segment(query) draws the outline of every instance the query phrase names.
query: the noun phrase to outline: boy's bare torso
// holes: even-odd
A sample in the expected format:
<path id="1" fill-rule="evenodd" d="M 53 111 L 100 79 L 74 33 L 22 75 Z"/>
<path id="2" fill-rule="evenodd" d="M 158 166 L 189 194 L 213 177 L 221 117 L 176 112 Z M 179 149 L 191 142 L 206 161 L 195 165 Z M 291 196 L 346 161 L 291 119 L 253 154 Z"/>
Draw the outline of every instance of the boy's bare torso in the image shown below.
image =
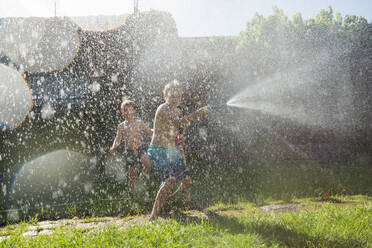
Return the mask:
<path id="1" fill-rule="evenodd" d="M 175 141 L 176 136 L 177 132 L 177 128 L 174 124 L 172 118 L 179 118 L 181 111 L 177 108 L 172 109 L 165 103 L 160 105 L 157 110 L 155 115 L 154 124 L 154 131 L 151 143 L 152 146 L 171 148 L 176 146 Z"/>
<path id="2" fill-rule="evenodd" d="M 144 125 L 143 121 L 139 120 L 134 120 L 131 122 L 125 121 L 119 124 L 118 128 L 122 134 L 125 141 L 125 149 L 129 150 L 133 150 L 137 149 L 142 146 L 142 132 L 144 129 Z"/>

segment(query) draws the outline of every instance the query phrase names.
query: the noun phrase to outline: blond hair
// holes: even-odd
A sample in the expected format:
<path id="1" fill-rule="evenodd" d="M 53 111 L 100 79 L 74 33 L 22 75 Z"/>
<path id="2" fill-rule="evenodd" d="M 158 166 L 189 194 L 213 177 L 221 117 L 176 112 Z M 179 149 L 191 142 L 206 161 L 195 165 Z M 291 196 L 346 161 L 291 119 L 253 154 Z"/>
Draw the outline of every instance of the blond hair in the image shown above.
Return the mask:
<path id="1" fill-rule="evenodd" d="M 164 96 L 167 96 L 168 95 L 170 91 L 177 90 L 183 91 L 182 90 L 181 85 L 179 81 L 175 79 L 174 79 L 164 86 L 163 93 Z"/>
<path id="2" fill-rule="evenodd" d="M 136 105 L 134 101 L 130 100 L 124 100 L 121 104 L 121 110 L 125 110 L 128 106 L 133 106 L 131 107 L 136 108 Z"/>

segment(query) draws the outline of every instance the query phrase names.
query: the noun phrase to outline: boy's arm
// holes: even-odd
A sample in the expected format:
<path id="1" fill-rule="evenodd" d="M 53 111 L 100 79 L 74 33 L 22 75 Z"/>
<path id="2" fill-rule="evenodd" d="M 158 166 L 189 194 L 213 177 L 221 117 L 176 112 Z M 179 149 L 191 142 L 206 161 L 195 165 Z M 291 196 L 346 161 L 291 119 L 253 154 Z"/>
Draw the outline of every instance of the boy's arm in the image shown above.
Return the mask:
<path id="1" fill-rule="evenodd" d="M 170 111 L 168 111 L 168 115 L 170 120 L 174 123 L 175 126 L 180 127 L 185 126 L 197 118 L 206 115 L 208 112 L 208 108 L 209 107 L 205 106 L 188 115 L 181 118 L 179 116 L 181 111 L 178 108 L 177 113 Z"/>
<path id="2" fill-rule="evenodd" d="M 110 149 L 110 153 L 114 153 L 116 148 L 120 145 L 122 137 L 122 130 L 121 130 L 122 128 L 120 124 L 119 125 L 117 129 L 117 133 L 114 141 L 111 148 Z"/>
<path id="3" fill-rule="evenodd" d="M 209 111 L 208 106 L 203 106 L 205 107 L 202 107 L 197 110 L 191 114 L 185 117 L 183 117 L 187 120 L 186 124 L 194 120 L 207 114 L 208 114 Z"/>
<path id="4" fill-rule="evenodd" d="M 184 135 L 182 131 L 180 130 L 178 130 L 176 134 L 176 142 L 179 146 L 183 147 L 185 142 Z"/>
<path id="5" fill-rule="evenodd" d="M 150 129 L 142 120 L 141 122 L 142 130 L 149 135 L 152 135 L 153 133 L 153 129 Z"/>

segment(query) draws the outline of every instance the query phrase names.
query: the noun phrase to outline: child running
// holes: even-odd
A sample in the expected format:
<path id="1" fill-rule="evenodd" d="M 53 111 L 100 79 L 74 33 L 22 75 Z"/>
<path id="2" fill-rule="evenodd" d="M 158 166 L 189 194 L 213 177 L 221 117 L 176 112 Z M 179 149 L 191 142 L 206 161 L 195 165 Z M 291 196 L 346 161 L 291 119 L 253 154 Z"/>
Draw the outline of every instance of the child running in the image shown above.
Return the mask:
<path id="1" fill-rule="evenodd" d="M 207 106 L 201 108 L 188 116 L 180 117 L 181 111 L 177 108 L 182 100 L 182 91 L 179 83 L 175 80 L 173 80 L 164 87 L 163 94 L 165 102 L 158 107 L 155 115 L 153 132 L 154 131 L 148 153 L 152 165 L 155 171 L 161 179 L 161 185 L 157 193 L 153 206 L 152 212 L 149 219 L 151 221 L 155 219 L 159 216 L 162 207 L 172 191 L 177 181 L 181 181 L 180 190 L 184 195 L 184 197 L 188 198 L 187 188 L 191 185 L 191 179 L 184 163 L 183 157 L 176 145 L 177 129 L 186 125 L 197 118 L 205 115 L 209 112 Z"/>
<path id="2" fill-rule="evenodd" d="M 141 120 L 133 118 L 136 112 L 136 106 L 134 102 L 130 100 L 126 100 L 122 102 L 120 111 L 122 115 L 125 119 L 125 121 L 119 124 L 117 128 L 117 133 L 115 139 L 109 153 L 114 154 L 116 149 L 120 144 L 124 136 L 125 143 L 125 149 L 124 154 L 126 161 L 126 165 L 128 172 L 128 183 L 131 197 L 135 199 L 135 187 L 136 179 L 138 172 L 142 166 L 142 170 L 138 179 L 142 180 L 147 170 L 150 166 L 150 162 L 145 147 L 142 143 L 142 130 L 149 135 L 152 135 L 153 131 Z"/>

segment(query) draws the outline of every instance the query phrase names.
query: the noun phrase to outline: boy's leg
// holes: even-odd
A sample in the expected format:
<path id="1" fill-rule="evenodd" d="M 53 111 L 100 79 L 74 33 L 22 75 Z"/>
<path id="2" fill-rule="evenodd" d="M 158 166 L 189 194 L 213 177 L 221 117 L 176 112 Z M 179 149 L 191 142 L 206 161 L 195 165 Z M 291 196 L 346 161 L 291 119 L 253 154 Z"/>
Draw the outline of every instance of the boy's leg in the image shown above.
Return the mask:
<path id="1" fill-rule="evenodd" d="M 154 202 L 152 212 L 149 219 L 150 221 L 156 219 L 159 215 L 162 207 L 167 199 L 171 193 L 176 183 L 176 179 L 173 177 L 169 177 L 171 178 L 166 179 L 159 189 L 156 197 Z"/>
<path id="2" fill-rule="evenodd" d="M 185 202 L 189 202 L 191 199 L 190 193 L 189 193 L 188 189 L 192 183 L 192 181 L 190 177 L 188 176 L 181 180 L 181 184 L 180 185 L 177 189 L 173 194 L 174 195 L 178 193 L 178 192 L 182 192 L 183 196 Z"/>
<path id="3" fill-rule="evenodd" d="M 185 164 L 185 160 L 183 155 L 183 150 L 177 150 L 176 152 L 177 158 L 175 161 L 175 168 L 177 172 L 176 172 L 178 175 L 177 180 L 181 179 L 181 183 L 177 190 L 173 193 L 175 194 L 179 191 L 181 191 L 185 202 L 189 202 L 191 197 L 190 198 L 190 194 L 187 189 L 191 184 L 192 182 L 188 172 Z"/>
<path id="4" fill-rule="evenodd" d="M 191 199 L 190 193 L 189 193 L 188 189 L 192 183 L 192 181 L 190 177 L 188 176 L 184 178 L 183 178 L 181 182 L 180 188 L 180 192 L 181 191 L 183 195 L 184 201 L 189 202 Z"/>
<path id="5" fill-rule="evenodd" d="M 128 173 L 128 182 L 130 194 L 132 198 L 134 198 L 136 194 L 135 193 L 135 185 L 137 172 L 137 168 L 133 167 L 130 167 Z"/>
<path id="6" fill-rule="evenodd" d="M 143 166 L 141 167 L 143 167 L 141 172 L 139 176 L 139 179 L 142 180 L 148 169 L 151 165 L 148 155 L 145 152 L 141 157 L 141 162 Z"/>

